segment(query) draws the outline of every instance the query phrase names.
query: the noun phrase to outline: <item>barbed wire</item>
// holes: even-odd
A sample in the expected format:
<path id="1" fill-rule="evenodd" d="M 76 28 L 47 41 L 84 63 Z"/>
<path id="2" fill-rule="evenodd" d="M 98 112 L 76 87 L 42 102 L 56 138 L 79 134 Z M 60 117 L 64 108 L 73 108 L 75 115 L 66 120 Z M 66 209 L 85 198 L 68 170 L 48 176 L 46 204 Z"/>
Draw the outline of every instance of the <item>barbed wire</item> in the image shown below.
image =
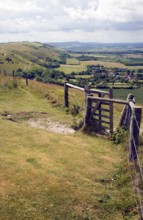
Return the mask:
<path id="1" fill-rule="evenodd" d="M 141 133 L 141 128 L 140 130 L 139 122 L 138 122 L 135 114 L 133 114 L 133 117 L 135 120 L 139 133 Z"/>
<path id="2" fill-rule="evenodd" d="M 140 171 L 142 182 L 143 180 L 143 173 L 141 163 L 138 152 L 136 143 L 135 142 L 134 136 L 132 140 L 133 140 L 133 142 L 135 151 L 137 158 L 138 164 Z"/>
<path id="3" fill-rule="evenodd" d="M 134 173 L 131 173 L 131 178 L 134 191 L 134 195 L 136 204 L 136 208 L 138 212 L 139 213 L 138 209 L 139 210 L 140 208 L 141 212 L 141 220 L 142 220 L 143 215 L 143 211 L 142 202 L 140 201 L 142 201 L 141 197 L 142 199 L 141 193 L 138 192 L 138 194 L 136 190 L 138 188 L 134 187 L 135 183 L 135 178 L 136 172 L 135 165 L 134 163 L 133 169 Z"/>
<path id="4" fill-rule="evenodd" d="M 134 172 L 135 173 L 131 174 L 132 177 L 132 181 L 135 188 L 135 196 L 136 194 L 135 199 L 137 196 L 136 203 L 136 207 L 138 211 L 138 204 L 139 206 L 141 219 L 143 219 L 143 213 L 142 196 L 142 192 L 139 188 L 139 185 L 137 186 L 135 185 L 140 183 L 137 182 L 139 181 L 137 175 L 138 170 L 137 169 L 135 165 L 135 161 L 134 164 L 134 168 L 133 166 Z M 130 134 L 132 138 L 132 141 L 134 148 L 137 159 L 137 163 L 139 170 L 140 176 L 140 180 L 143 184 L 143 174 L 142 167 L 138 151 L 138 147 L 135 140 L 134 136 L 134 132 L 133 127 L 131 134 Z M 140 127 L 135 114 L 132 114 L 132 121 L 133 119 L 136 123 L 137 128 L 139 133 L 140 133 Z M 138 202 L 137 200 L 138 198 Z"/>

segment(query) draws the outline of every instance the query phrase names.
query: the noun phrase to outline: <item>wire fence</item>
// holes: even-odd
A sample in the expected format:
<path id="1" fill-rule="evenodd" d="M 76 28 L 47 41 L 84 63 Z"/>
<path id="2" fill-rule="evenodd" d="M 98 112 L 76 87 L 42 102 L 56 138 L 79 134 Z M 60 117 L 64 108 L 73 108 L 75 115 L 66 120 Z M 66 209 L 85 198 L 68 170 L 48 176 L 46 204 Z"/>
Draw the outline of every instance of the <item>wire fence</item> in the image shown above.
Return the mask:
<path id="1" fill-rule="evenodd" d="M 136 157 L 136 160 L 132 162 L 131 174 L 132 182 L 135 194 L 136 206 L 138 212 L 140 217 L 140 220 L 143 220 L 143 191 L 141 189 L 143 186 L 143 171 L 141 158 L 140 158 L 141 156 L 139 152 L 139 142 L 137 146 L 137 142 L 134 137 L 134 132 L 138 132 L 139 136 L 141 134 L 140 125 L 140 124 L 137 119 L 135 114 L 132 113 L 132 121 L 133 119 L 135 123 L 135 127 L 133 127 L 131 135 L 134 148 Z M 134 130 L 135 128 L 137 129 L 136 131 Z M 130 152 L 129 153 L 130 155 Z"/>

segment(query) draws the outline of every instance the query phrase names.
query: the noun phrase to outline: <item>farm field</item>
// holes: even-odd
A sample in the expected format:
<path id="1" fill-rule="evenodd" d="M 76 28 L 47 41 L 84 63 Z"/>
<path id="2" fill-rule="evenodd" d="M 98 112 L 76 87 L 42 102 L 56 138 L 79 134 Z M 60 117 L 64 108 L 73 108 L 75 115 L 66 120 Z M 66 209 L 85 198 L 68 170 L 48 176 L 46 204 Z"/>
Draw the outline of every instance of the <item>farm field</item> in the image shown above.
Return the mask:
<path id="1" fill-rule="evenodd" d="M 92 76 L 88 75 L 75 75 L 75 78 L 90 78 Z"/>
<path id="2" fill-rule="evenodd" d="M 121 68 L 125 68 L 125 65 L 117 62 L 112 62 L 98 61 L 81 61 L 81 63 L 83 66 L 92 65 L 100 65 L 108 68 L 110 67 L 113 68 L 111 67 L 115 68 L 113 67 Z"/>
<path id="3" fill-rule="evenodd" d="M 125 171 L 121 174 L 121 169 L 124 158 L 123 147 L 115 145 L 111 142 L 102 137 L 88 135 L 79 131 L 72 134 L 65 134 L 57 133 L 36 127 L 33 128 L 29 122 L 32 120 L 36 121 L 40 119 L 49 120 L 55 123 L 65 124 L 70 127 L 75 118 L 64 110 L 62 106 L 63 100 L 63 87 L 52 85 L 48 85 L 32 81 L 29 81 L 29 86 L 27 87 L 20 81 L 17 82 L 18 87 L 9 87 L 13 85 L 13 80 L 9 78 L 9 84 L 6 84 L 8 78 L 1 78 L 0 89 L 1 93 L 0 100 L 0 163 L 0 215 L 1 219 L 20 220 L 18 219 L 57 220 L 69 220 L 74 219 L 81 220 L 85 219 L 100 220 L 107 219 L 122 220 L 126 219 L 134 220 L 138 218 L 135 209 L 135 203 L 132 189 L 130 181 L 129 173 Z M 124 176 L 124 181 L 118 177 L 119 175 Z M 116 112 L 120 112 L 120 108 L 116 108 Z"/>
<path id="4" fill-rule="evenodd" d="M 143 105 L 143 88 L 131 89 L 122 89 L 124 88 L 120 89 L 121 88 L 117 89 L 113 89 L 113 93 L 115 98 L 121 99 L 125 100 L 126 99 L 128 94 L 130 93 L 135 95 L 136 101 L 136 103 Z"/>
<path id="5" fill-rule="evenodd" d="M 92 53 L 94 54 L 88 54 L 86 53 L 83 55 L 90 56 L 101 58 L 106 58 L 108 56 L 105 54 L 106 55 L 102 54 L 95 53 L 97 54 Z M 70 53 L 70 55 L 74 57 L 78 57 L 82 55 L 79 53 L 80 54 L 76 53 Z"/>
<path id="6" fill-rule="evenodd" d="M 79 61 L 75 58 L 69 58 L 66 60 L 66 64 L 69 65 L 79 65 Z"/>
<path id="7" fill-rule="evenodd" d="M 62 71 L 67 74 L 70 74 L 72 72 L 78 73 L 79 72 L 86 70 L 86 67 L 81 65 L 60 65 L 59 69 L 58 67 L 57 70 Z"/>

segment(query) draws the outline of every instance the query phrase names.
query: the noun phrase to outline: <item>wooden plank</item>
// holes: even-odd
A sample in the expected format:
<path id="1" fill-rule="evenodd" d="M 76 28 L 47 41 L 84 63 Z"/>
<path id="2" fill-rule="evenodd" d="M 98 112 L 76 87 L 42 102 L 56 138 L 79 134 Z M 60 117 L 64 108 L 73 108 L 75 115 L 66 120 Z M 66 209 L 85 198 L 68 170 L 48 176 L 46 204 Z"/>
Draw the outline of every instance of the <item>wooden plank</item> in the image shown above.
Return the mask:
<path id="1" fill-rule="evenodd" d="M 129 110 L 128 107 L 130 106 L 125 105 L 122 111 L 120 120 L 119 125 L 119 127 L 127 126 L 127 117 L 129 116 L 128 111 Z M 131 100 L 132 95 L 133 94 L 128 94 L 126 101 L 129 102 L 130 98 Z"/>
<path id="2" fill-rule="evenodd" d="M 96 105 L 92 110 L 91 117 L 92 117 L 95 111 L 99 110 L 99 107 L 101 107 L 100 104 L 100 100 L 99 102 L 98 100 Z M 101 97 L 104 97 L 106 95 L 104 94 L 100 94 Z M 93 100 L 92 99 L 92 101 L 93 101 Z"/>
<path id="3" fill-rule="evenodd" d="M 25 77 L 26 81 L 26 86 L 28 86 L 28 78 L 26 73 L 26 79 Z"/>
<path id="4" fill-rule="evenodd" d="M 113 104 L 111 101 L 109 106 L 110 110 L 110 133 L 113 133 Z M 109 88 L 109 98 L 112 99 L 113 99 L 113 89 L 111 88 Z"/>
<path id="5" fill-rule="evenodd" d="M 83 91 L 85 91 L 85 89 L 81 87 L 76 86 L 69 83 L 66 83 L 67 86 L 71 88 L 77 89 Z"/>
<path id="6" fill-rule="evenodd" d="M 98 108 L 99 108 L 99 125 L 101 127 L 101 124 L 102 124 L 101 121 L 102 121 L 102 118 L 101 118 L 101 102 L 99 102 L 99 107 Z M 103 96 L 103 94 L 101 93 L 98 94 L 99 97 L 102 97 Z M 105 94 L 104 95 L 105 95 Z"/>
<path id="7" fill-rule="evenodd" d="M 136 104 L 132 101 L 129 101 L 129 105 L 132 110 L 134 109 L 135 105 Z"/>
<path id="8" fill-rule="evenodd" d="M 110 110 L 108 109 L 102 108 L 100 109 L 104 112 L 108 112 L 109 114 Z"/>
<path id="9" fill-rule="evenodd" d="M 111 103 L 124 104 L 128 105 L 129 103 L 129 102 L 121 100 L 115 99 L 102 98 L 98 97 L 87 97 L 93 101 L 98 102 L 96 101 L 100 101 L 104 104 L 107 104 L 111 102 Z"/>
<path id="10" fill-rule="evenodd" d="M 90 99 L 89 100 L 87 96 L 86 102 L 85 115 L 84 124 L 84 128 L 86 128 L 90 125 L 91 115 L 91 110 L 92 102 Z"/>
<path id="11" fill-rule="evenodd" d="M 101 114 L 96 114 L 96 113 L 92 116 L 96 116 L 97 117 L 101 116 L 101 118 L 105 118 L 110 119 L 110 116 L 105 115 Z"/>
<path id="12" fill-rule="evenodd" d="M 64 86 L 64 107 L 69 107 L 69 103 L 68 90 L 67 83 L 65 81 Z"/>
<path id="13" fill-rule="evenodd" d="M 101 119 L 101 123 L 109 124 L 110 126 L 110 122 L 109 122 L 102 120 Z"/>
<path id="14" fill-rule="evenodd" d="M 104 105 L 109 106 L 111 104 L 108 102 L 102 102 L 102 107 Z M 109 110 L 110 110 L 110 109 L 109 108 Z"/>
<path id="15" fill-rule="evenodd" d="M 101 90 L 90 89 L 90 93 L 100 94 L 98 93 L 102 94 L 101 93 L 105 95 L 109 95 L 109 92 Z"/>

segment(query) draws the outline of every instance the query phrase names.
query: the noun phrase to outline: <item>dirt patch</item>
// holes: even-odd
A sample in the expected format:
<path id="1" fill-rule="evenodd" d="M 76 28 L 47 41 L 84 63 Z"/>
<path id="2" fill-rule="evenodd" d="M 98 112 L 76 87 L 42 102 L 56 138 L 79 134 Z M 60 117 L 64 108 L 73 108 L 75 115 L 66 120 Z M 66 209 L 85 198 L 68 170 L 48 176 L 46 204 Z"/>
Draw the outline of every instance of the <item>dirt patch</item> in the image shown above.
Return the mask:
<path id="1" fill-rule="evenodd" d="M 2 118 L 5 120 L 9 120 L 14 122 L 19 123 L 23 121 L 28 121 L 28 125 L 29 123 L 32 127 L 57 133 L 63 134 L 74 133 L 75 131 L 74 129 L 70 128 L 68 124 L 64 124 L 60 122 L 54 121 L 48 118 L 48 113 L 44 112 L 38 112 L 34 111 L 30 112 L 19 112 L 14 114 L 4 111 L 6 112 L 1 113 L 0 115 L 4 117 Z"/>
<path id="2" fill-rule="evenodd" d="M 28 123 L 33 127 L 38 128 L 49 131 L 62 134 L 74 133 L 76 131 L 74 130 L 67 125 L 65 124 L 59 123 L 61 122 L 56 122 L 46 118 L 40 118 L 34 119 L 32 118 L 28 120 Z"/>
<path id="3" fill-rule="evenodd" d="M 2 116 L 3 116 L 4 121 L 5 120 L 9 120 L 14 122 L 18 122 L 30 119 L 31 118 L 43 117 L 47 117 L 49 115 L 45 112 L 38 112 L 34 111 L 28 112 L 22 111 L 24 112 L 13 113 L 6 111 L 0 114 Z"/>

